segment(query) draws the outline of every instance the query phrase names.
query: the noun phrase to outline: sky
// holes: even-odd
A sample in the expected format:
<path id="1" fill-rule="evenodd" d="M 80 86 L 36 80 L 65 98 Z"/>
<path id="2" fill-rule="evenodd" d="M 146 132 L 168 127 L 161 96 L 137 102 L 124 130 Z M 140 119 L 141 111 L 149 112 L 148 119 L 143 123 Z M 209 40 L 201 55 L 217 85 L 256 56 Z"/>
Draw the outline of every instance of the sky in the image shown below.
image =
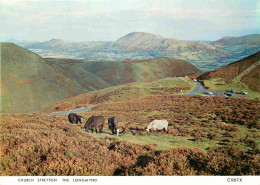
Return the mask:
<path id="1" fill-rule="evenodd" d="M 57 1 L 43 0 L 0 0 L 0 40 L 4 41 L 12 39 L 27 41 L 46 41 L 54 38 L 77 42 L 84 41 L 114 41 L 127 34 L 133 32 L 147 32 L 167 38 L 172 38 L 184 40 L 216 40 L 226 36 L 240 36 L 250 34 L 260 34 L 260 0 L 61 0 Z"/>

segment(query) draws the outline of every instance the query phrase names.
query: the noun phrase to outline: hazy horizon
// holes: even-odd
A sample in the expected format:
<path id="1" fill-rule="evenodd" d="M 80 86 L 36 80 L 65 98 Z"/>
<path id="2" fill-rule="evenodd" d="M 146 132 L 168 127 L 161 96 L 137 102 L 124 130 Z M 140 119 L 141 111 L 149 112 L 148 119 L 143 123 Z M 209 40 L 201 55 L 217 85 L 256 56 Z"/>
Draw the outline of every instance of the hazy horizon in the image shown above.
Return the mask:
<path id="1" fill-rule="evenodd" d="M 256 0 L 200 0 L 196 1 L 186 0 L 175 0 L 177 1 L 166 0 L 162 1 L 158 0 L 127 0 L 123 2 L 116 0 L 99 0 L 55 1 L 31 0 L 27 1 L 19 0 L 1 0 L 0 5 L 1 24 L 0 41 L 6 41 L 11 39 L 22 41 L 47 41 L 53 39 L 60 39 L 71 42 L 96 41 L 114 41 L 127 34 L 134 32 L 144 32 L 159 35 L 165 38 L 171 38 L 194 41 L 199 40 L 206 40 L 213 41 L 226 36 L 235 36 L 235 37 L 252 34 L 260 34 L 260 3 Z"/>
<path id="2" fill-rule="evenodd" d="M 18 43 L 35 42 L 47 42 L 53 40 L 61 40 L 69 43 L 73 43 L 88 42 L 113 42 L 123 37 L 123 36 L 115 40 L 101 40 L 103 41 L 97 40 L 91 40 L 93 41 L 85 40 L 77 41 L 61 39 L 62 38 L 52 38 L 48 40 L 43 40 L 39 41 L 35 40 L 20 40 L 11 38 L 3 40 L 0 40 L 0 42 L 9 42 Z M 184 41 L 200 42 L 204 42 L 202 41 L 209 42 L 213 42 L 219 39 L 224 38 L 222 37 L 220 38 L 219 38 L 215 40 L 207 40 L 203 39 L 193 40 L 186 40 Z M 224 37 L 237 37 L 246 36 L 246 35 L 232 36 L 228 35 Z M 253 35 L 255 34 L 253 33 L 251 34 L 247 34 L 249 35 Z M 258 33 L 254 35 L 258 35 L 260 34 L 260 33 Z M 174 39 L 178 39 L 178 38 L 172 38 Z M 185 40 L 183 39 L 179 39 L 180 40 Z M 150 33 L 148 34 L 152 34 L 154 33 Z M 167 37 L 163 37 L 163 36 L 161 37 L 165 38 Z M 124 35 L 125 36 L 128 34 Z M 131 33 L 133 33 L 132 31 Z M 154 35 L 156 35 L 155 33 Z M 158 35 L 160 36 L 162 35 Z"/>

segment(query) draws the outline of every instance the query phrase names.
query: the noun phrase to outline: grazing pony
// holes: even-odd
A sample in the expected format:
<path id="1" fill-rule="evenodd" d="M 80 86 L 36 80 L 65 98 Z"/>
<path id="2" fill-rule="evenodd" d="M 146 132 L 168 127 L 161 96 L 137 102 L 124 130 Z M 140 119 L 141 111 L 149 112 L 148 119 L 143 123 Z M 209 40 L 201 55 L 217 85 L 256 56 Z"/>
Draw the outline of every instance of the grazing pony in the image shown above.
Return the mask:
<path id="1" fill-rule="evenodd" d="M 168 121 L 166 120 L 153 120 L 147 127 L 146 129 L 149 133 L 149 130 L 152 128 L 155 130 L 159 129 L 157 130 L 165 129 L 166 133 L 167 131 L 168 125 Z"/>
<path id="2" fill-rule="evenodd" d="M 118 133 L 117 134 L 118 137 L 119 133 L 119 127 L 117 118 L 114 116 L 115 117 L 110 117 L 108 120 L 108 124 L 110 131 L 111 129 L 112 134 Z"/>
<path id="3" fill-rule="evenodd" d="M 97 134 L 98 133 L 98 129 L 99 129 L 99 133 L 102 133 L 105 122 L 105 120 L 103 116 L 91 116 L 86 122 L 86 123 L 83 129 L 84 130 L 88 132 L 90 129 L 93 134 L 94 127 Z"/>
<path id="4" fill-rule="evenodd" d="M 74 113 L 70 113 L 68 116 L 68 119 L 70 123 L 75 124 L 73 123 L 78 124 L 79 121 L 82 125 L 83 119 L 83 117 L 78 115 Z"/>

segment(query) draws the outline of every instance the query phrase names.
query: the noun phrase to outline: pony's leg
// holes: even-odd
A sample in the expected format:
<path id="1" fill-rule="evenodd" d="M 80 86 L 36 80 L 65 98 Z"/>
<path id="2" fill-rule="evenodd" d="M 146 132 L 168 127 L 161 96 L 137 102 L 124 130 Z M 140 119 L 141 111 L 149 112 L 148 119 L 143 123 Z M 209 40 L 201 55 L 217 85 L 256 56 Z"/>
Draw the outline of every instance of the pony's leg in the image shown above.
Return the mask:
<path id="1" fill-rule="evenodd" d="M 116 134 L 116 128 L 114 127 L 113 131 L 113 135 Z"/>
<path id="2" fill-rule="evenodd" d="M 103 127 L 101 125 L 99 128 L 99 133 L 102 133 L 103 131 Z"/>

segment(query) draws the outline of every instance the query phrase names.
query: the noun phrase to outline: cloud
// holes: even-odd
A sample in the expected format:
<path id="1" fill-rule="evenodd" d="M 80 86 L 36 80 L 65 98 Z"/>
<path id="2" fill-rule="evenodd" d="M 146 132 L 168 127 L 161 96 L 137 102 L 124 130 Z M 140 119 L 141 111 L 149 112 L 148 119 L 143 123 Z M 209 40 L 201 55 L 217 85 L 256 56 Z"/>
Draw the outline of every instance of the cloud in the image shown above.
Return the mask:
<path id="1" fill-rule="evenodd" d="M 27 4 L 33 2 L 38 2 L 38 0 L 25 0 L 27 1 L 23 0 L 1 0 L 1 4 L 4 5 L 11 5 L 15 6 L 19 5 L 17 6 Z"/>
<path id="2" fill-rule="evenodd" d="M 55 37 L 71 40 L 114 40 L 132 31 L 144 31 L 167 37 L 186 39 L 192 38 L 205 39 L 204 37 L 206 32 L 210 33 L 207 39 L 220 33 L 226 35 L 232 35 L 232 33 L 245 33 L 252 32 L 256 30 L 260 31 L 259 21 L 260 15 L 260 6 L 255 6 L 257 1 L 239 0 L 234 1 L 218 0 L 198 0 L 194 1 L 190 0 L 128 0 L 121 1 L 117 0 L 87 0 L 50 1 L 38 0 L 22 1 L 2 0 L 0 3 L 0 15 L 1 27 L 6 28 L 1 30 L 1 35 L 12 38 L 26 37 L 22 39 L 38 38 L 41 40 L 46 40 Z"/>

